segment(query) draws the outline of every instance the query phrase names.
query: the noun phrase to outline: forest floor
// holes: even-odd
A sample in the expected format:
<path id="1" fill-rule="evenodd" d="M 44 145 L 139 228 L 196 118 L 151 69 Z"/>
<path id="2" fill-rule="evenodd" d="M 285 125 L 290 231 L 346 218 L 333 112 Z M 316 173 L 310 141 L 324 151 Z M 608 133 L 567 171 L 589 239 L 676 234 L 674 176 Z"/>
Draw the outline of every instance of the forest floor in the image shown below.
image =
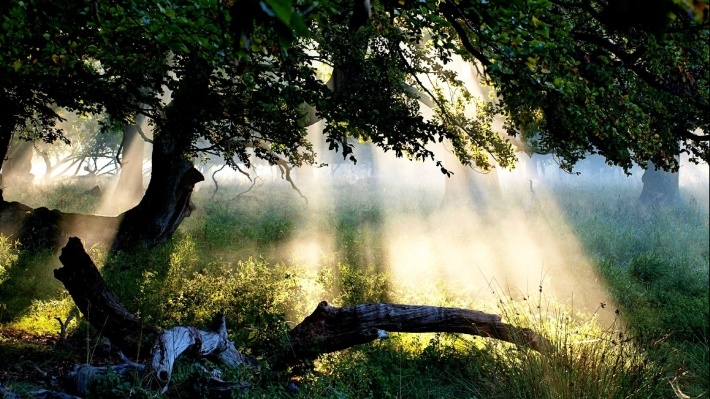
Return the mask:
<path id="1" fill-rule="evenodd" d="M 268 364 L 269 354 L 283 343 L 284 332 L 308 315 L 322 299 L 338 306 L 369 302 L 389 302 L 470 308 L 504 315 L 505 321 L 542 330 L 564 349 L 562 357 L 548 360 L 492 341 L 445 334 L 393 334 L 391 339 L 320 357 L 311 373 L 302 376 L 300 397 L 323 398 L 405 397 L 410 398 L 593 398 L 674 397 L 681 392 L 693 398 L 707 397 L 710 363 L 708 330 L 710 248 L 707 187 L 682 187 L 683 203 L 663 209 L 640 208 L 635 201 L 641 188 L 638 182 L 605 185 L 599 182 L 580 185 L 560 181 L 530 192 L 526 181 L 508 183 L 494 209 L 459 202 L 456 209 L 440 210 L 443 184 L 421 187 L 419 180 L 400 187 L 380 180 L 376 187 L 354 182 L 323 187 L 301 187 L 309 198 L 308 205 L 284 183 L 260 183 L 244 194 L 251 184 L 220 188 L 215 195 L 208 186 L 195 193 L 196 212 L 184 222 L 171 242 L 158 248 L 108 258 L 101 246 L 88 249 L 109 284 L 128 308 L 148 323 L 167 328 L 176 324 L 207 325 L 217 308 L 226 312 L 230 335 L 240 349 Z M 80 316 L 69 324 L 67 339 L 59 339 L 59 322 L 76 310 L 52 271 L 60 266 L 56 254 L 44 252 L 29 254 L 3 239 L 0 254 L 0 383 L 18 393 L 49 384 L 47 379 L 65 373 L 81 362 L 99 365 L 116 361 Z M 100 207 L 101 197 L 72 197 L 87 190 L 83 186 L 59 184 L 51 187 L 5 193 L 8 199 L 70 212 L 90 212 Z M 225 375 L 253 383 L 249 397 L 287 397 L 285 376 L 276 372 L 232 370 Z M 104 383 L 94 397 L 151 396 L 137 381 L 128 388 L 113 380 Z M 195 372 L 189 364 L 178 365 L 176 380 Z"/>

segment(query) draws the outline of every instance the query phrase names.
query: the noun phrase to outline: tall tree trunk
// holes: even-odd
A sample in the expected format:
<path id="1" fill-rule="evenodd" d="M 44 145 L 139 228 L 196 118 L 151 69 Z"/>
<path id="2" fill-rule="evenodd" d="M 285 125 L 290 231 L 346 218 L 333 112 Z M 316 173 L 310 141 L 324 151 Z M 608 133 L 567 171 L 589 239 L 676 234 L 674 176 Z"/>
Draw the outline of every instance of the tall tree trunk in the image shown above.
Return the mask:
<path id="1" fill-rule="evenodd" d="M 8 186 L 14 184 L 26 184 L 31 181 L 32 176 L 30 172 L 33 153 L 33 142 L 20 139 L 13 144 L 9 151 L 7 158 L 3 164 L 3 168 L 2 173 L 4 186 Z"/>
<path id="2" fill-rule="evenodd" d="M 154 120 L 155 128 L 153 142 L 151 179 L 144 196 L 138 205 L 123 214 L 120 226 L 112 247 L 114 251 L 129 249 L 138 245 L 154 246 L 170 238 L 184 218 L 194 210 L 194 206 L 191 202 L 191 195 L 195 184 L 204 180 L 203 176 L 194 166 L 188 154 L 199 130 L 202 120 L 210 117 L 211 99 L 208 86 L 209 75 L 206 66 L 194 61 L 188 68 L 181 82 L 181 87 L 173 92 L 173 100 L 165 109 L 164 115 Z"/>
<path id="3" fill-rule="evenodd" d="M 12 100 L 4 96 L 0 95 L 0 115 L 0 168 L 2 167 L 8 152 L 11 140 L 14 132 L 18 124 L 18 120 L 16 116 L 16 106 Z"/>
<path id="4" fill-rule="evenodd" d="M 191 195 L 195 184 L 204 180 L 203 176 L 184 155 L 186 148 L 179 143 L 178 133 L 174 135 L 167 132 L 161 132 L 154 137 L 152 162 L 153 166 L 150 183 L 140 203 L 135 207 L 124 213 L 117 235 L 112 246 L 113 250 L 123 250 L 143 244 L 153 246 L 165 241 L 170 238 L 184 218 L 190 214 L 194 207 L 191 201 Z"/>
<path id="5" fill-rule="evenodd" d="M 649 161 L 642 177 L 643 189 L 638 201 L 645 205 L 663 205 L 676 203 L 680 200 L 679 187 L 679 173 L 661 170 L 657 169 L 655 165 Z"/>

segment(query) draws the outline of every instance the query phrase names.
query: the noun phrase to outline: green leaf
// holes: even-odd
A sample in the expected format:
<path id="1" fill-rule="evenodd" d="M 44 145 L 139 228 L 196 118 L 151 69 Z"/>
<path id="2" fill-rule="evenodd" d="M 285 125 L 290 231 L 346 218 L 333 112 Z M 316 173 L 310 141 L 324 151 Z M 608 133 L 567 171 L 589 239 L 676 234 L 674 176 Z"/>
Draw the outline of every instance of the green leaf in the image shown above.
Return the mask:
<path id="1" fill-rule="evenodd" d="M 292 1 L 288 0 L 265 0 L 261 2 L 262 8 L 265 12 L 270 13 L 268 12 L 269 8 L 272 12 L 272 16 L 274 16 L 287 26 L 291 28 L 291 16 L 293 13 Z"/>
<path id="2" fill-rule="evenodd" d="M 304 37 L 308 37 L 310 34 L 310 32 L 304 21 L 302 16 L 300 14 L 294 13 L 291 19 L 291 26 L 297 36 Z"/>

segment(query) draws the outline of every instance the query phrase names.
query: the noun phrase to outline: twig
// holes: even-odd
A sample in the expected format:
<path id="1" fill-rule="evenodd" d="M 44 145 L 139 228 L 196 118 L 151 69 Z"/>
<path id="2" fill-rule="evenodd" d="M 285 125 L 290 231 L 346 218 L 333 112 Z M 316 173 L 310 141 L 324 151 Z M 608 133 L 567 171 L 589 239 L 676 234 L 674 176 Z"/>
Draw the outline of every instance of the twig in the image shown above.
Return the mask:
<path id="1" fill-rule="evenodd" d="M 231 200 L 235 200 L 241 196 L 249 192 L 255 185 L 258 178 L 258 176 L 255 176 L 250 187 L 246 190 L 240 193 Z"/>
<path id="2" fill-rule="evenodd" d="M 226 167 L 226 162 L 223 166 L 214 172 L 213 171 L 212 178 L 213 182 L 214 180 L 215 187 L 214 191 L 211 197 L 213 200 L 218 190 L 218 182 L 216 179 L 216 174 L 222 170 Z"/>
<path id="3" fill-rule="evenodd" d="M 67 317 L 66 322 L 65 320 L 64 323 L 60 317 L 55 317 L 55 320 L 59 321 L 60 327 L 60 339 L 64 341 L 67 337 L 67 328 L 69 324 L 76 316 L 76 308 L 75 308 L 73 309 L 72 309 Z"/>

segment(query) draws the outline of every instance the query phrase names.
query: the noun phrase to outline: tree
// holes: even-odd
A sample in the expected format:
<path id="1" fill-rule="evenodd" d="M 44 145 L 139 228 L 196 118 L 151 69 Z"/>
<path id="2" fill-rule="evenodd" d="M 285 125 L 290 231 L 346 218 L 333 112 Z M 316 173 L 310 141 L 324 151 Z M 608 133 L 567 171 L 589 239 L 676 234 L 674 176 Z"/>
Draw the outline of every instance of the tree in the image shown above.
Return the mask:
<path id="1" fill-rule="evenodd" d="M 40 0 L 2 2 L 0 6 L 2 29 L 0 36 L 0 107 L 3 111 L 0 121 L 0 159 L 4 159 L 12 133 L 17 129 L 32 130 L 40 139 L 51 142 L 64 138 L 61 130 L 54 126 L 63 119 L 56 112 L 58 106 L 80 113 L 98 113 L 105 111 L 115 118 L 122 119 L 127 117 L 141 100 L 151 103 L 157 102 L 153 94 L 160 89 L 161 80 L 155 80 L 156 61 L 149 57 L 151 49 L 127 31 L 116 26 L 117 21 L 121 21 L 121 5 L 109 6 L 87 1 L 70 1 L 48 2 Z M 139 58 L 136 50 L 126 56 L 126 46 L 136 46 L 146 52 Z M 140 87 L 151 87 L 150 92 L 140 92 Z"/>
<path id="2" fill-rule="evenodd" d="M 7 156 L 7 160 L 3 163 L 2 178 L 3 186 L 11 185 L 17 183 L 25 184 L 32 180 L 31 169 L 31 163 L 33 152 L 33 146 L 31 142 L 25 140 L 19 139 L 13 142 L 10 150 Z"/>
<path id="3" fill-rule="evenodd" d="M 638 10 L 629 10 L 627 23 L 619 24 L 614 3 L 571 1 L 538 1 L 534 2 L 489 2 L 481 4 L 441 2 L 440 9 L 459 35 L 463 45 L 485 68 L 488 77 L 500 95 L 502 111 L 508 116 L 508 130 L 512 135 L 521 127 L 525 135 L 538 141 L 543 148 L 554 152 L 565 160 L 563 166 L 569 169 L 587 153 L 598 153 L 627 170 L 635 163 L 645 165 L 649 159 L 664 170 L 678 168 L 674 157 L 681 150 L 691 154 L 691 158 L 708 160 L 708 135 L 695 133 L 696 129 L 708 132 L 708 20 L 691 18 L 673 2 L 661 2 L 676 18 L 667 18 L 663 13 L 659 23 L 637 15 Z"/>
<path id="4" fill-rule="evenodd" d="M 643 189 L 638 200 L 642 205 L 664 205 L 677 203 L 680 199 L 679 186 L 679 173 L 677 172 L 658 170 L 650 161 L 642 176 Z"/>
<path id="5" fill-rule="evenodd" d="M 598 153 L 624 168 L 650 161 L 662 168 L 677 169 L 676 156 L 681 151 L 689 152 L 694 160 L 708 160 L 708 135 L 692 133 L 708 130 L 708 19 L 691 18 L 675 3 L 666 3 L 660 23 L 646 17 L 623 24 L 613 17 L 619 11 L 604 3 L 581 1 L 452 1 L 344 3 L 338 1 L 293 3 L 286 1 L 176 1 L 166 4 L 137 0 L 122 0 L 103 5 L 90 1 L 46 7 L 42 0 L 3 4 L 3 43 L 18 42 L 2 54 L 1 101 L 9 110 L 0 126 L 4 136 L 29 119 L 47 140 L 60 137 L 51 103 L 82 112 L 103 112 L 123 124 L 143 113 L 155 129 L 152 179 L 140 204 L 122 215 L 115 250 L 143 243 L 154 245 L 168 238 L 190 211 L 191 186 L 203 179 L 188 160 L 197 153 L 220 154 L 233 166 L 250 164 L 254 157 L 296 166 L 314 162 L 314 152 L 305 132 L 306 103 L 327 123 L 324 133 L 330 149 L 339 149 L 346 158 L 353 154 L 347 139 L 367 140 L 399 156 L 435 160 L 444 173 L 450 173 L 443 160 L 435 159 L 430 144 L 447 140 L 461 163 L 488 170 L 492 159 L 506 167 L 516 159 L 511 147 L 492 127 L 492 118 L 503 115 L 509 135 L 520 135 L 562 158 L 567 169 L 588 153 Z M 476 99 L 466 92 L 456 75 L 444 67 L 456 55 L 477 65 L 494 98 Z M 434 103 L 434 119 L 424 119 L 418 102 L 424 95 Z M 317 78 L 316 63 L 332 66 L 330 84 Z M 168 104 L 158 100 L 166 89 L 172 94 Z M 479 102 L 473 114 L 465 104 Z M 461 93 L 452 99 L 448 87 Z"/>

